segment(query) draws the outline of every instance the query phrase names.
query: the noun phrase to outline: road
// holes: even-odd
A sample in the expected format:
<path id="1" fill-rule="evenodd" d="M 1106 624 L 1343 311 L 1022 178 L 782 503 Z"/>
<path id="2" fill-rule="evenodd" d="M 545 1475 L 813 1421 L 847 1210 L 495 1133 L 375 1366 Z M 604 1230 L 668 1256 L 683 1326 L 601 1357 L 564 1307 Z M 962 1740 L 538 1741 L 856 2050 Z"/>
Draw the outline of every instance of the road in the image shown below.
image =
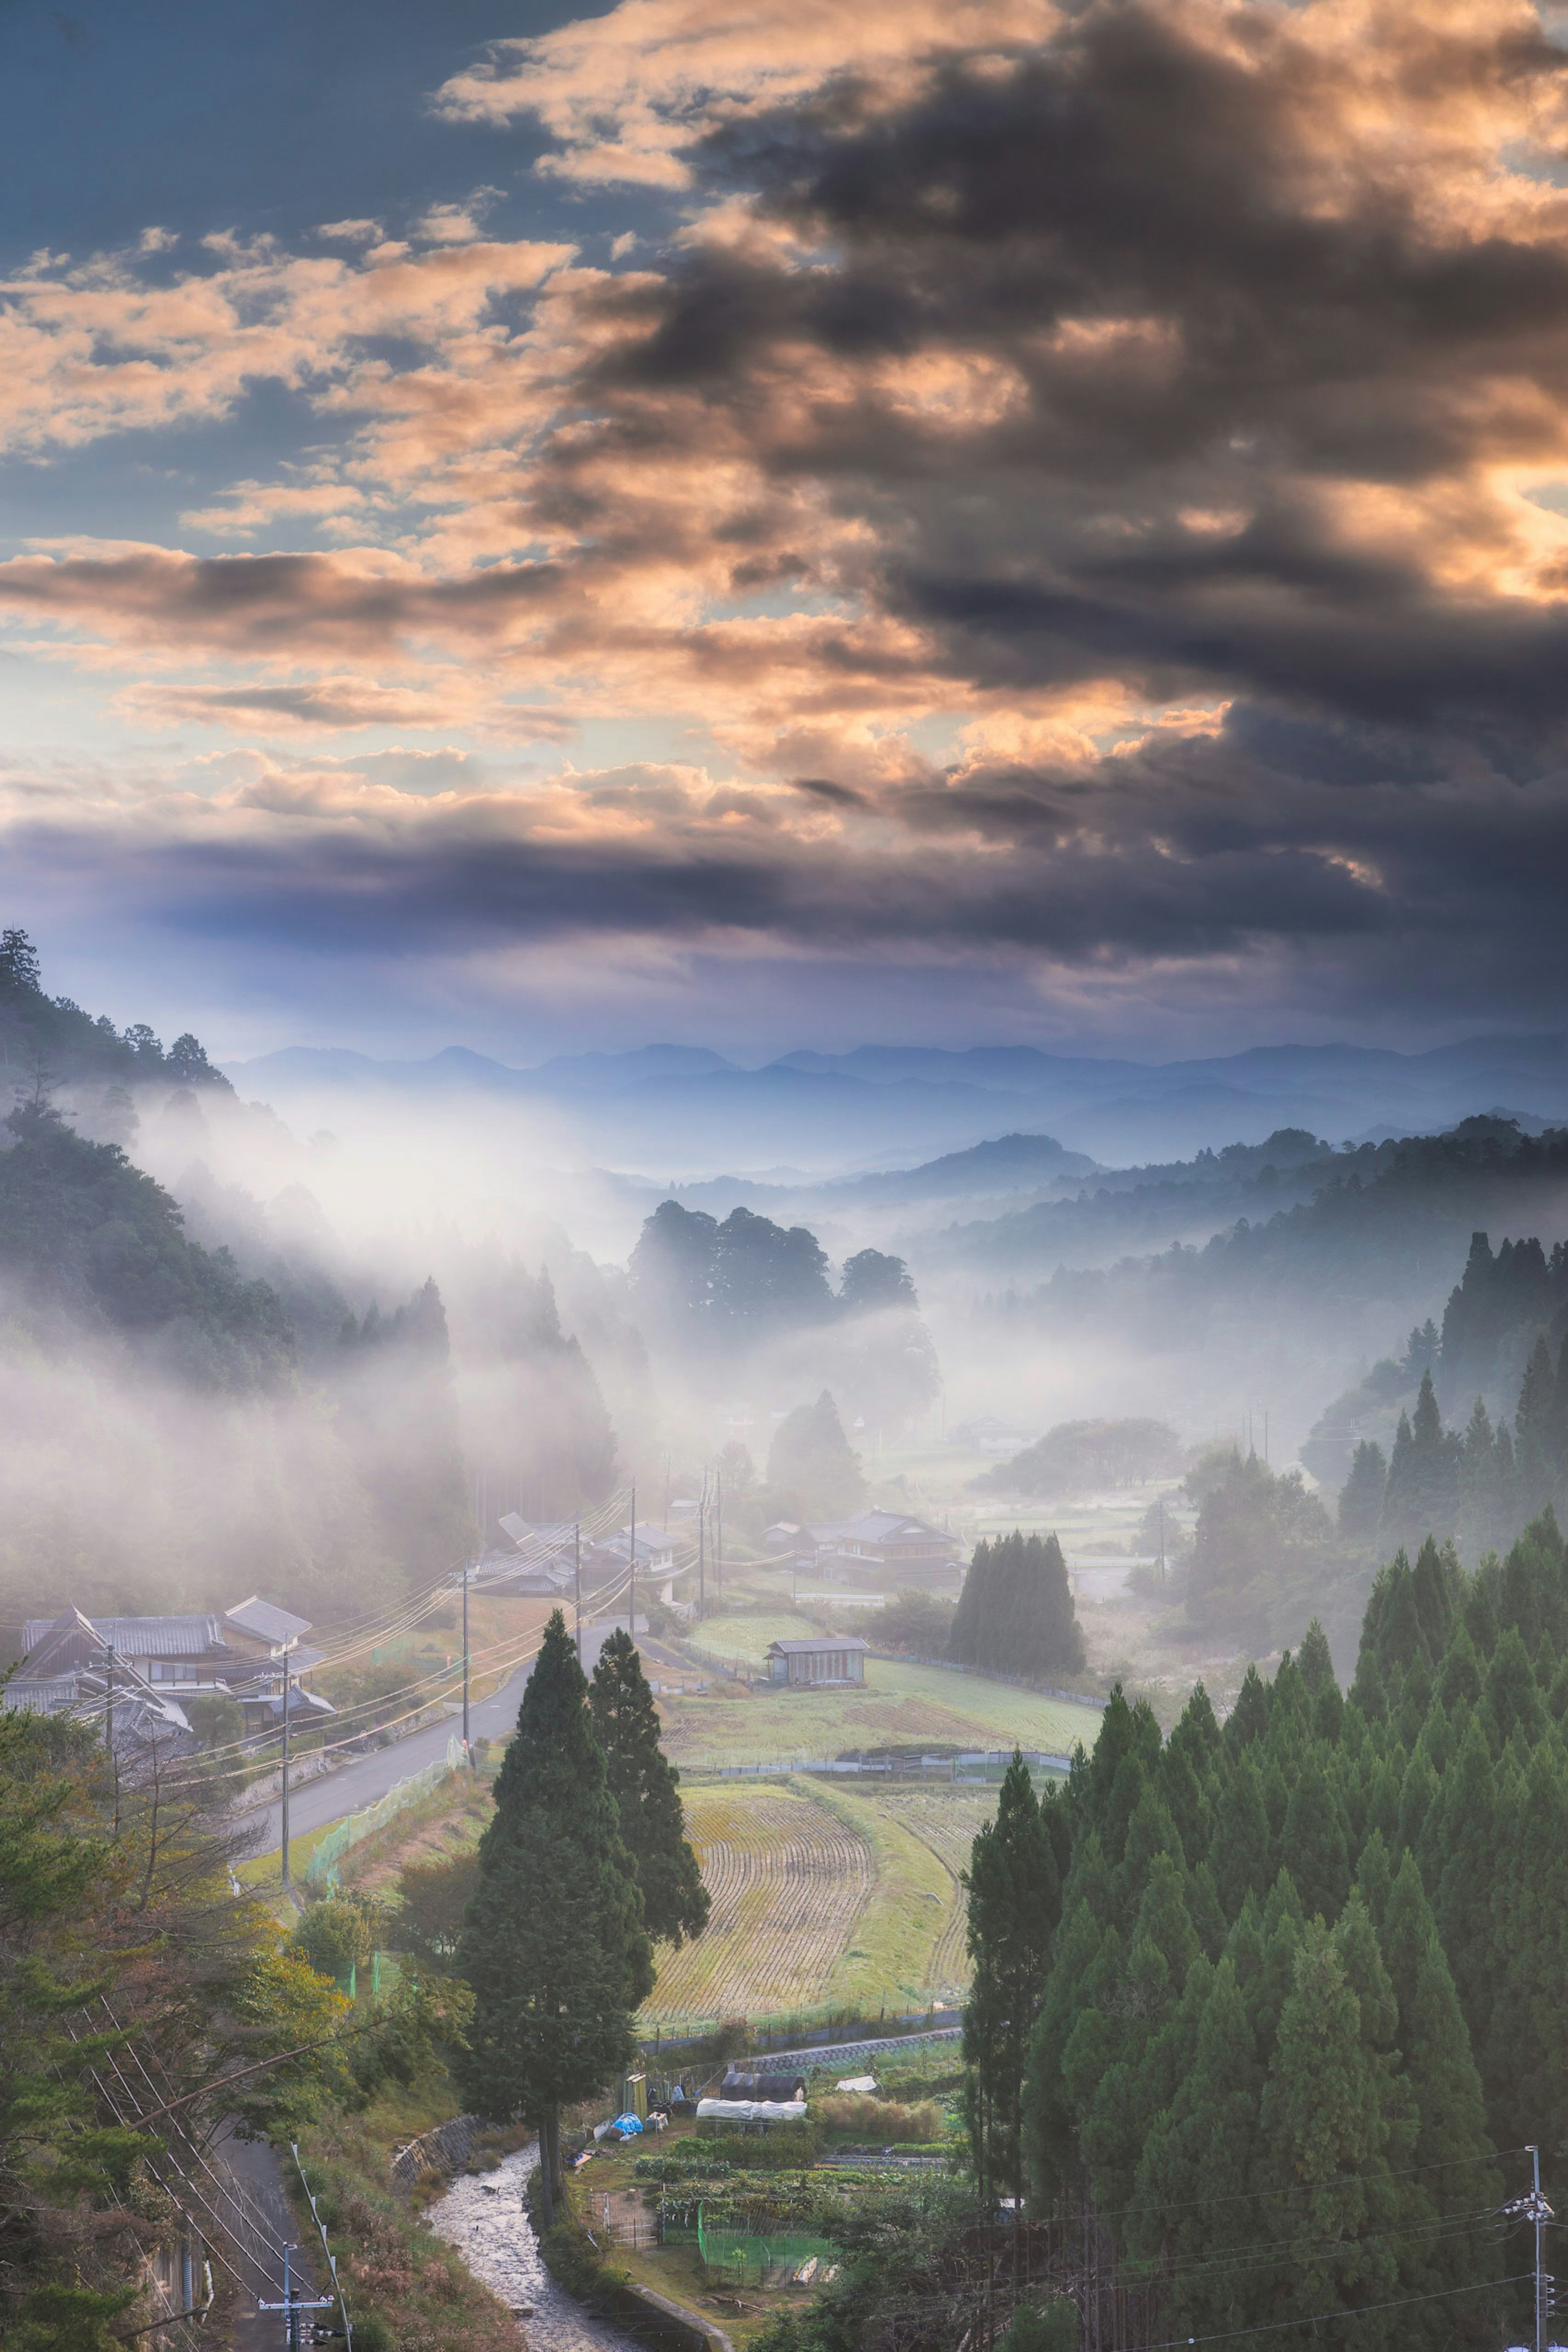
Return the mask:
<path id="1" fill-rule="evenodd" d="M 444 1754 L 449 1736 L 460 1727 L 460 1717 L 453 1715 L 290 1791 L 290 1842 L 357 1811 L 386 1793 L 396 1783 Z M 494 1696 L 473 1705 L 470 1713 L 472 1737 L 507 1738 L 513 1732 L 532 1660 L 523 1663 Z M 281 1843 L 281 1801 L 239 1817 L 252 1833 L 246 1850 L 250 1858 L 277 1852 Z"/>

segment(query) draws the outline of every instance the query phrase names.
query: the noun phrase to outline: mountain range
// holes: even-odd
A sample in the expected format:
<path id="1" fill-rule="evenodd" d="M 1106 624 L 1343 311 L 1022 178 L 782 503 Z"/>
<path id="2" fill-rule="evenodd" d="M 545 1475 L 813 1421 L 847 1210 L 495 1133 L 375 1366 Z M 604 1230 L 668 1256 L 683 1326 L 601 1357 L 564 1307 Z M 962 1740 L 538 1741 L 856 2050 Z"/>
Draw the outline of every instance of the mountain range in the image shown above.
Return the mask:
<path id="1" fill-rule="evenodd" d="M 1438 1129 L 1476 1112 L 1499 1109 L 1531 1118 L 1561 1119 L 1568 1080 L 1564 1038 L 1550 1034 L 1478 1037 L 1413 1055 L 1342 1044 L 1256 1047 L 1231 1055 L 1162 1063 L 1053 1055 L 1029 1046 L 925 1047 L 866 1046 L 838 1055 L 801 1050 L 750 1069 L 709 1048 L 670 1045 L 555 1057 L 535 1066 L 515 1066 L 456 1045 L 420 1061 L 381 1060 L 342 1048 L 289 1047 L 225 1069 L 239 1091 L 287 1106 L 376 1095 L 403 1100 L 466 1094 L 569 1112 L 591 1156 L 660 1180 L 673 1167 L 693 1179 L 783 1161 L 796 1181 L 839 1178 L 975 1147 L 1001 1130 L 1107 1165 L 1179 1157 L 1234 1141 L 1256 1143 L 1283 1126 L 1301 1126 L 1328 1139 Z M 1029 1176 L 1049 1181 L 1041 1163 Z"/>

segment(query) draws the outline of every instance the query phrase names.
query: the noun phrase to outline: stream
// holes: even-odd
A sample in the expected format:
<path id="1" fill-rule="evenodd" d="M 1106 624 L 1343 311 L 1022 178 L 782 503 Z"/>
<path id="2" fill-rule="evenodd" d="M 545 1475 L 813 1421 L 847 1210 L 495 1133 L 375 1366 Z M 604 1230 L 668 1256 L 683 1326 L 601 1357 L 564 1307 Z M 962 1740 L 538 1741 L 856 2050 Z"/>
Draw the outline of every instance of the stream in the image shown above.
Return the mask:
<path id="1" fill-rule="evenodd" d="M 590 2313 L 553 2280 L 544 2265 L 523 2199 L 524 2185 L 538 2161 L 538 2143 L 531 2143 L 507 2156 L 494 2170 L 459 2177 L 425 2215 L 433 2229 L 458 2250 L 471 2272 L 519 2315 L 532 2352 L 646 2352 L 646 2347 L 627 2331 Z"/>

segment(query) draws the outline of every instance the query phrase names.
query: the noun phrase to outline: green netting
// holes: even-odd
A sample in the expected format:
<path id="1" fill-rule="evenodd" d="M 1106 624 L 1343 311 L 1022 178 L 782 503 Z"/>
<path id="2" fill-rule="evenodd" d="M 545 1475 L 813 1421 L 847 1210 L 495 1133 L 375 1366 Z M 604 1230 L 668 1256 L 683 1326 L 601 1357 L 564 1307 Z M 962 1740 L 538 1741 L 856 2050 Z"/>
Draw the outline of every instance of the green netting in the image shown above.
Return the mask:
<path id="1" fill-rule="evenodd" d="M 794 2283 L 810 2284 L 837 2262 L 839 2254 L 830 2241 L 804 2232 L 784 2230 L 764 2233 L 737 2228 L 727 2221 L 706 2221 L 704 2207 L 698 2207 L 697 2242 L 704 2264 L 730 2284 L 778 2288 Z"/>
<path id="2" fill-rule="evenodd" d="M 465 1759 L 462 1742 L 456 1733 L 449 1736 L 445 1754 L 418 1771 L 399 1780 L 380 1799 L 338 1823 L 324 1835 L 308 1857 L 302 1874 L 308 1883 L 322 1883 L 334 1889 L 341 1859 L 351 1847 L 387 1824 L 401 1811 L 430 1792 Z"/>

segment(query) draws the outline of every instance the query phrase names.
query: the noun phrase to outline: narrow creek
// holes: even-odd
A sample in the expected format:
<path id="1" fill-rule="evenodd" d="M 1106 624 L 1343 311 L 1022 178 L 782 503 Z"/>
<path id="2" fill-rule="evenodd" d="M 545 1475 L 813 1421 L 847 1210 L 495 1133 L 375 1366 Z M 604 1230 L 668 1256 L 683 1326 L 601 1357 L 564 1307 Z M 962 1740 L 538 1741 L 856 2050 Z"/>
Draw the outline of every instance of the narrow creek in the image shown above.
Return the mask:
<path id="1" fill-rule="evenodd" d="M 545 2266 L 524 2201 L 523 2189 L 538 2158 L 537 2142 L 511 2153 L 490 2172 L 460 2176 L 425 2215 L 434 2230 L 457 2249 L 475 2275 L 518 2314 L 532 2352 L 647 2352 L 632 2334 L 589 2312 L 553 2280 Z"/>

